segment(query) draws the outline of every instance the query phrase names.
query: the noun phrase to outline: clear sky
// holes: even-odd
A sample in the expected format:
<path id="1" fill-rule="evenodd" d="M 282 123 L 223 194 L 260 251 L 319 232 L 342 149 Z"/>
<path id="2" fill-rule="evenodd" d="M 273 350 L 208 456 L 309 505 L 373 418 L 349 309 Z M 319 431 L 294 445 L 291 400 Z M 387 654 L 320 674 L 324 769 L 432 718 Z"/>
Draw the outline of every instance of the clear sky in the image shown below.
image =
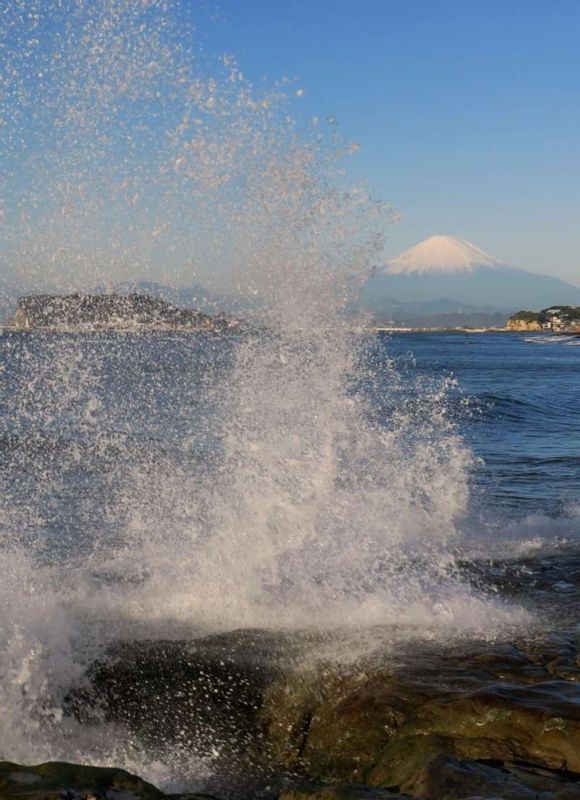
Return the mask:
<path id="1" fill-rule="evenodd" d="M 378 195 L 398 208 L 404 219 L 389 232 L 388 256 L 434 233 L 449 233 L 467 238 L 506 262 L 580 283 L 580 4 L 579 0 L 328 0 L 223 0 L 215 5 L 217 22 L 203 28 L 208 48 L 235 53 L 246 75 L 254 79 L 296 76 L 305 88 L 304 115 L 335 115 L 345 136 L 363 145 L 351 165 L 359 176 L 368 176 Z"/>
<path id="2" fill-rule="evenodd" d="M 192 52 L 201 44 L 212 59 L 221 54 L 234 55 L 247 81 L 270 88 L 278 78 L 288 77 L 304 88 L 303 97 L 291 100 L 292 113 L 306 126 L 313 117 L 336 119 L 344 139 L 360 143 L 361 149 L 348 162 L 355 179 L 367 178 L 378 198 L 396 207 L 402 220 L 390 227 L 386 258 L 436 233 L 464 237 L 506 263 L 561 277 L 580 285 L 580 0 L 177 0 L 169 13 L 178 14 L 178 31 L 166 50 L 156 45 L 156 21 L 165 4 L 117 0 L 103 4 L 104 14 L 122 20 L 119 29 L 100 28 L 91 16 L 94 0 L 0 0 L 0 219 L 13 237 L 9 214 L 20 214 L 55 264 L 65 246 L 91 234 L 90 215 L 80 218 L 80 230 L 63 229 L 47 216 L 46 231 L 38 233 L 35 217 L 58 196 L 65 212 L 80 198 L 90 213 L 91 195 L 82 181 L 93 172 L 93 187 L 107 210 L 112 183 L 107 173 L 114 160 L 128 178 L 116 187 L 107 232 L 117 223 L 120 242 L 152 234 L 137 212 L 147 212 L 146 203 L 135 201 L 136 211 L 123 211 L 121 227 L 116 208 L 133 208 L 133 184 L 141 187 L 150 201 L 161 203 L 160 186 L 147 187 L 149 174 L 155 174 L 156 154 L 167 150 L 167 130 L 179 124 L 173 69 L 164 69 L 164 53 L 188 53 L 192 18 L 198 29 Z M 85 250 L 105 264 L 108 256 L 85 241 Z M 147 98 L 131 105 L 132 84 Z M 151 15 L 143 35 L 139 12 Z M 61 177 L 63 154 L 69 169 L 67 181 Z"/>

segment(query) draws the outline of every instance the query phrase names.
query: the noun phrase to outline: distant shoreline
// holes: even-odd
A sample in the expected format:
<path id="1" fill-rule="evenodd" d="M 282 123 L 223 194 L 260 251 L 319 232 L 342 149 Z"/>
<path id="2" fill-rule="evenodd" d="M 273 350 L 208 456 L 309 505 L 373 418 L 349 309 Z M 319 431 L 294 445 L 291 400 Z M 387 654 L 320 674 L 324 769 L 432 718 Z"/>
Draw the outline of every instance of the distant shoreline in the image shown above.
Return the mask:
<path id="1" fill-rule="evenodd" d="M 17 302 L 15 312 L 7 321 L 5 327 L 11 330 L 32 330 L 48 332 L 93 333 L 100 331 L 132 332 L 184 330 L 190 332 L 210 331 L 216 332 L 240 327 L 240 322 L 224 314 L 209 315 L 194 309 L 179 308 L 158 297 L 135 293 L 124 295 L 112 293 L 106 294 L 84 294 L 76 293 L 67 295 L 31 295 L 20 297 Z"/>
<path id="2" fill-rule="evenodd" d="M 234 326 L 230 328 L 218 329 L 207 327 L 197 327 L 150 325 L 86 327 L 66 326 L 32 326 L 27 328 L 11 325 L 0 325 L 0 331 L 5 332 L 32 333 L 38 332 L 47 333 L 93 334 L 98 333 L 119 333 L 123 334 L 163 332 L 182 332 L 190 334 L 203 333 L 230 333 L 234 331 L 239 332 L 239 328 Z M 453 333 L 462 334 L 485 333 L 522 333 L 505 328 L 456 328 L 402 327 L 370 326 L 366 328 L 352 328 L 358 332 L 393 333 Z"/>
<path id="3" fill-rule="evenodd" d="M 158 333 L 171 333 L 204 334 L 239 333 L 242 329 L 236 325 L 228 328 L 195 327 L 183 326 L 140 325 L 136 326 L 111 326 L 95 327 L 39 326 L 23 327 L 11 325 L 0 325 L 0 332 L 11 332 L 28 334 L 41 332 L 42 333 L 59 334 L 57 333 L 78 334 L 114 333 L 123 334 Z"/>
<path id="4" fill-rule="evenodd" d="M 104 333 L 123 334 L 175 333 L 216 335 L 249 332 L 257 332 L 257 329 L 251 329 L 235 326 L 224 328 L 150 325 L 89 327 L 59 326 L 37 326 L 25 328 L 12 325 L 0 324 L 0 333 L 14 333 L 31 334 L 35 333 L 91 335 Z M 523 331 L 506 328 L 468 328 L 372 326 L 366 328 L 353 328 L 353 331 L 361 333 L 401 334 L 455 334 L 460 335 L 489 334 L 546 335 L 551 337 L 568 336 L 580 337 L 580 332 Z"/>
<path id="5" fill-rule="evenodd" d="M 513 333 L 517 332 L 504 328 L 467 328 L 445 327 L 414 327 L 380 326 L 372 329 L 377 332 L 392 333 L 456 333 L 460 334 L 487 333 Z"/>
<path id="6" fill-rule="evenodd" d="M 487 334 L 522 333 L 522 331 L 517 331 L 506 328 L 499 328 L 495 327 L 485 328 L 471 328 L 467 327 L 463 328 L 451 327 L 414 327 L 380 326 L 372 329 L 377 332 L 382 333 L 436 333 L 440 334 L 445 333 L 451 333 L 464 335 L 475 334 Z"/>
<path id="7" fill-rule="evenodd" d="M 383 333 L 453 333 L 465 335 L 474 334 L 520 334 L 543 336 L 559 337 L 563 336 L 568 337 L 580 337 L 580 332 L 576 331 L 556 331 L 518 330 L 511 328 L 439 328 L 417 327 L 412 328 L 392 327 L 381 327 L 373 328 L 376 332 Z"/>

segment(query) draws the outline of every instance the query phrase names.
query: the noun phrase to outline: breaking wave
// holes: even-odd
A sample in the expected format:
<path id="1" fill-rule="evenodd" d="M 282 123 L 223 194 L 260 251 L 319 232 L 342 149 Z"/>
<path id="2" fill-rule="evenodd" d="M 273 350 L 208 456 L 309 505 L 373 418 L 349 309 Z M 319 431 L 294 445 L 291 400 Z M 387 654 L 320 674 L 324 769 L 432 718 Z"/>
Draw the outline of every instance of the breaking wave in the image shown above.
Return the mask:
<path id="1" fill-rule="evenodd" d="M 379 260 L 390 211 L 374 199 L 365 185 L 349 185 L 341 164 L 356 148 L 315 119 L 308 131 L 293 121 L 291 108 L 301 91 L 287 83 L 263 90 L 251 86 L 232 57 L 212 61 L 197 50 L 186 4 L 169 5 L 163 0 L 120 0 L 70 3 L 14 3 L 5 13 L 8 36 L 2 80 L 10 111 L 4 130 L 9 156 L 3 187 L 9 200 L 4 217 L 10 263 L 33 285 L 55 291 L 161 274 L 174 282 L 191 281 L 203 269 L 258 302 L 252 332 L 230 337 L 33 334 L 5 334 L 2 344 L 8 403 L 2 419 L 5 501 L 2 523 L 0 702 L 3 720 L 0 747 L 4 758 L 25 761 L 58 758 L 139 763 L 139 745 L 109 724 L 84 728 L 65 712 L 67 693 L 108 645 L 119 639 L 191 638 L 208 632 L 247 627 L 284 629 L 380 626 L 395 636 L 495 635 L 506 625 L 525 623 L 525 614 L 470 590 L 453 570 L 460 523 L 468 511 L 471 456 L 447 410 L 453 382 L 412 383 L 390 363 L 374 360 L 372 339 L 356 330 L 365 321 L 352 317 L 350 299 Z M 140 773 L 157 775 L 150 761 Z"/>

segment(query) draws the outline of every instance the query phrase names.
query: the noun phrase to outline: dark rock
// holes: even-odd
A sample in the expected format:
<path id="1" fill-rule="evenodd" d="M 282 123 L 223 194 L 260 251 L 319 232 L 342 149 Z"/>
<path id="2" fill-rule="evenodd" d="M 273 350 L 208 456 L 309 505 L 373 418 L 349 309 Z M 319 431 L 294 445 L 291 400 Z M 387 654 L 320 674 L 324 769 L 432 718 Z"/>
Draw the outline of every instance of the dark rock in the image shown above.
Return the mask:
<path id="1" fill-rule="evenodd" d="M 285 791 L 279 796 L 279 800 L 408 800 L 408 797 L 385 789 L 378 789 L 362 785 L 350 784 L 326 785 L 302 784 L 297 787 Z"/>
<path id="2" fill-rule="evenodd" d="M 472 762 L 444 756 L 439 756 L 420 770 L 413 780 L 401 787 L 407 796 L 429 800 L 433 798 L 440 800 L 465 800 L 476 797 L 487 798 L 501 798 L 501 800 L 578 800 L 580 796 L 580 784 L 577 780 L 580 776 L 561 774 L 536 768 L 526 765 L 492 762 Z"/>
<path id="3" fill-rule="evenodd" d="M 359 665 L 356 669 L 342 670 L 329 666 L 295 672 L 268 690 L 263 712 L 272 757 L 287 769 L 301 769 L 314 778 L 334 782 L 356 782 L 385 788 L 410 787 L 419 771 L 439 757 L 454 758 L 466 762 L 526 762 L 555 773 L 580 773 L 580 692 L 573 667 L 577 652 L 570 639 L 531 644 L 529 651 L 514 645 L 473 645 L 461 652 L 423 649 L 413 661 L 403 658 L 400 663 L 387 666 L 374 664 Z"/>
<path id="4" fill-rule="evenodd" d="M 142 641 L 116 644 L 86 672 L 84 683 L 69 691 L 65 710 L 87 725 L 111 722 L 124 724 L 146 753 L 157 760 L 168 754 L 175 765 L 182 753 L 186 764 L 189 753 L 202 758 L 210 756 L 216 777 L 208 780 L 208 791 L 223 794 L 224 786 L 231 785 L 251 787 L 267 781 L 271 771 L 267 743 L 264 739 L 261 712 L 265 688 L 279 680 L 288 668 L 296 643 L 265 631 L 247 630 L 209 636 L 192 641 Z"/>
<path id="5" fill-rule="evenodd" d="M 208 315 L 195 310 L 178 308 L 159 298 L 141 294 L 133 293 L 128 295 L 112 294 L 34 295 L 19 298 L 16 311 L 7 324 L 20 329 L 85 327 L 96 328 L 114 328 L 128 326 L 166 327 L 192 329 L 224 330 L 238 326 L 237 322 L 223 314 Z"/>
<path id="6" fill-rule="evenodd" d="M 143 741 L 158 745 L 161 739 L 170 744 L 181 738 L 185 729 L 198 754 L 211 751 L 216 741 L 230 743 L 236 749 L 247 746 L 251 738 L 257 735 L 256 727 L 265 687 L 282 676 L 279 638 L 264 632 L 247 630 L 243 632 L 210 636 L 189 642 L 169 641 L 120 643 L 110 648 L 106 655 L 88 670 L 84 687 L 70 691 L 67 709 L 84 722 L 105 720 L 125 723 L 134 731 L 139 731 Z"/>
<path id="7" fill-rule="evenodd" d="M 112 768 L 101 768 L 54 762 L 33 766 L 22 766 L 9 762 L 0 762 L 0 797 L 4 800 L 163 800 L 166 796 L 153 786 L 123 770 Z"/>
<path id="8" fill-rule="evenodd" d="M 447 646 L 424 643 L 384 655 L 378 654 L 350 665 L 302 661 L 304 638 L 251 631 L 202 638 L 194 642 L 142 642 L 117 646 L 87 673 L 87 686 L 71 692 L 68 709 L 89 725 L 92 719 L 123 722 L 151 754 L 180 751 L 210 754 L 217 743 L 222 754 L 215 762 L 216 778 L 207 788 L 219 796 L 251 796 L 265 787 L 287 786 L 286 798 L 295 797 L 372 797 L 372 789 L 420 798 L 498 797 L 513 800 L 532 797 L 580 800 L 580 687 L 577 681 L 578 645 L 572 636 L 554 636 L 528 643 L 466 643 Z M 304 788 L 303 780 L 316 782 Z"/>

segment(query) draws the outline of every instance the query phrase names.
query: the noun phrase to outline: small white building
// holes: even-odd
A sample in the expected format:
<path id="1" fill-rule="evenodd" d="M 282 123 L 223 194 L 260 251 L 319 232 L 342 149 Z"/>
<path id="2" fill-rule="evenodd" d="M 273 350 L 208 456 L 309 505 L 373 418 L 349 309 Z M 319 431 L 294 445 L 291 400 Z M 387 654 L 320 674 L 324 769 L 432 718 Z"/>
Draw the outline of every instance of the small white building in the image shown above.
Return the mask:
<path id="1" fill-rule="evenodd" d="M 564 322 L 559 315 L 559 310 L 550 309 L 547 313 L 552 315 L 548 317 L 547 321 L 542 324 L 542 328 L 549 330 L 556 331 L 561 330 L 564 326 Z"/>

